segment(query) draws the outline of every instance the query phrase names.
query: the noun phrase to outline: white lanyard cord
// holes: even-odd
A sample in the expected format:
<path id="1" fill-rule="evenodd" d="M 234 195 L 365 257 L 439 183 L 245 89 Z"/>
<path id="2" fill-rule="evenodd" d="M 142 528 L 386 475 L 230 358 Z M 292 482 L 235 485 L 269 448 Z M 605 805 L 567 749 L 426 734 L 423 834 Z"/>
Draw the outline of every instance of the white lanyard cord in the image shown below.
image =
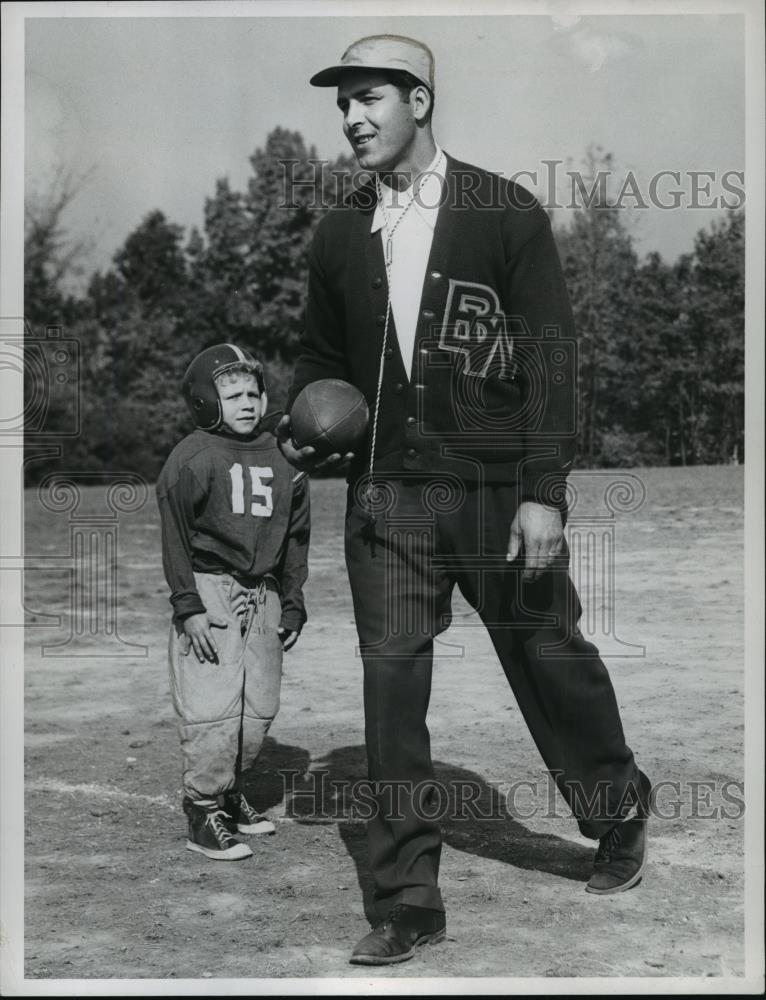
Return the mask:
<path id="1" fill-rule="evenodd" d="M 389 228 L 388 214 L 384 204 L 380 179 L 377 173 L 375 177 L 377 200 L 382 214 L 386 235 L 384 250 L 384 259 L 387 281 L 387 300 L 382 345 L 381 350 L 371 438 L 369 478 L 365 493 L 370 523 L 374 525 L 375 517 L 373 508 L 375 491 L 373 477 L 378 424 L 387 345 L 391 311 L 391 291 L 392 283 L 391 276 L 393 253 L 393 235 L 414 202 L 419 192 L 421 177 L 413 185 L 413 193 L 404 209 L 399 216 L 393 226 Z M 437 168 L 444 154 L 442 152 L 437 163 Z"/>
<path id="2" fill-rule="evenodd" d="M 412 196 L 393 226 L 389 228 L 388 215 L 384 205 L 379 177 L 376 173 L 376 193 L 383 218 L 386 235 L 386 241 L 384 249 L 384 260 L 387 282 L 387 298 L 383 337 L 381 347 L 371 440 L 369 472 L 369 478 L 365 493 L 369 519 L 374 523 L 373 505 L 374 501 L 374 464 L 380 407 L 391 311 L 391 271 L 393 251 L 392 239 L 397 228 L 415 200 L 415 195 Z"/>
<path id="3" fill-rule="evenodd" d="M 391 305 L 389 268 L 387 264 L 387 274 L 389 281 L 385 321 L 381 351 L 372 429 L 369 470 L 369 478 L 366 490 L 366 497 L 369 517 L 374 520 L 373 510 L 374 494 L 373 476 L 374 472 L 374 462 L 379 414 L 385 363 L 385 354 L 387 345 Z"/>

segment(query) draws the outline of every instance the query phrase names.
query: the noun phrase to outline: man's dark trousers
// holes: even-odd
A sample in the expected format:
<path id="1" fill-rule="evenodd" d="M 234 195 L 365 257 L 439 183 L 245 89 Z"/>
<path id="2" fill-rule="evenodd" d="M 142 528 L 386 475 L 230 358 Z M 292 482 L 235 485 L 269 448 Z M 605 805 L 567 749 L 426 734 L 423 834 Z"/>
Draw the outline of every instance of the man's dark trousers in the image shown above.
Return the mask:
<path id="1" fill-rule="evenodd" d="M 639 773 L 625 740 L 611 680 L 596 650 L 577 629 L 581 606 L 568 572 L 566 556 L 535 582 L 522 582 L 523 557 L 510 564 L 506 560 L 510 526 L 520 501 L 518 485 L 474 485 L 446 475 L 385 479 L 376 474 L 377 516 L 373 529 L 357 488 L 350 486 L 346 522 L 346 557 L 364 668 L 364 701 L 369 778 L 377 790 L 377 813 L 368 824 L 369 855 L 378 909 L 384 915 L 395 902 L 443 909 L 437 882 L 441 847 L 441 830 L 428 792 L 434 777 L 426 718 L 431 686 L 433 638 L 449 626 L 451 591 L 456 584 L 486 625 L 517 701 L 545 763 L 577 819 L 582 834 L 597 839 L 631 808 Z"/>

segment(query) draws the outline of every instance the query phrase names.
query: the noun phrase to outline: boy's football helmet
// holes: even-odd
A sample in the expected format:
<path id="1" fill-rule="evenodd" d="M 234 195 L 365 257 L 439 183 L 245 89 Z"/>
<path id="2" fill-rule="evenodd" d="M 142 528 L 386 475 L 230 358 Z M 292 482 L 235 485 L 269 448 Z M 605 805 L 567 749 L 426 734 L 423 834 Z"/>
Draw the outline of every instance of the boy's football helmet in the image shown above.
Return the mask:
<path id="1" fill-rule="evenodd" d="M 261 397 L 261 417 L 265 412 L 267 404 L 262 364 L 246 351 L 232 344 L 222 343 L 205 349 L 192 360 L 183 378 L 182 391 L 184 399 L 198 428 L 209 431 L 213 431 L 219 428 L 222 420 L 222 411 L 218 392 L 215 382 L 215 377 L 233 368 L 241 366 L 256 376 Z"/>

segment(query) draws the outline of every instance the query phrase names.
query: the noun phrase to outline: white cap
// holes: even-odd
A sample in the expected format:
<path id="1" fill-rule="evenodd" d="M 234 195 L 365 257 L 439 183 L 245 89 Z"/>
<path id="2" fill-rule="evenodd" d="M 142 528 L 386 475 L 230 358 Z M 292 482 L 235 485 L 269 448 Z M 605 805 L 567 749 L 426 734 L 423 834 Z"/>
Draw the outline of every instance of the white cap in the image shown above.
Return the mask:
<path id="1" fill-rule="evenodd" d="M 344 72 L 350 69 L 391 70 L 407 72 L 434 92 L 434 58 L 429 48 L 424 44 L 408 37 L 396 35 L 375 35 L 360 39 L 347 48 L 341 57 L 340 63 L 318 72 L 310 80 L 311 85 L 319 87 L 336 86 Z"/>

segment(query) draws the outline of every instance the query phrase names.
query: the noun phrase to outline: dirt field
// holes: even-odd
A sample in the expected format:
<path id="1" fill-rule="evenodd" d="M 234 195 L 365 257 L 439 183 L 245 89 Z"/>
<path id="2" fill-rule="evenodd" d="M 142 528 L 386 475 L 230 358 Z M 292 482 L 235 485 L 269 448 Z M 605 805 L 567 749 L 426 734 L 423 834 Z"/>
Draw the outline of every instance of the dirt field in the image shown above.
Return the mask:
<path id="1" fill-rule="evenodd" d="M 41 644 L 60 641 L 69 624 L 69 571 L 48 569 L 27 573 L 28 640 L 26 678 L 26 976 L 48 978 L 429 977 L 630 976 L 655 977 L 743 975 L 743 823 L 739 803 L 743 773 L 742 470 L 738 467 L 634 471 L 647 487 L 644 506 L 615 516 L 615 630 L 621 641 L 645 645 L 646 655 L 608 659 L 630 745 L 654 782 L 681 782 L 660 792 L 651 829 L 650 864 L 640 887 L 607 900 L 584 893 L 594 846 L 579 836 L 560 799 L 552 817 L 543 793 L 516 798 L 524 818 L 509 816 L 503 799 L 513 781 L 543 782 L 540 761 L 484 632 L 471 618 L 452 626 L 436 667 L 430 719 L 433 752 L 442 781 L 479 783 L 482 807 L 494 806 L 493 818 L 447 818 L 441 883 L 448 912 L 448 942 L 424 950 L 411 962 L 374 973 L 347 965 L 349 950 L 368 927 L 364 912 L 368 886 L 364 823 L 332 813 L 312 818 L 307 796 L 285 794 L 284 772 L 296 791 L 308 792 L 324 768 L 334 782 L 365 777 L 361 677 L 341 543 L 344 485 L 335 481 L 314 482 L 311 574 L 307 594 L 310 624 L 285 662 L 282 708 L 251 784 L 256 802 L 276 820 L 277 836 L 252 840 L 254 859 L 234 864 L 215 863 L 184 850 L 185 826 L 179 795 L 179 754 L 166 674 L 167 593 L 159 558 L 159 527 L 153 495 L 138 512 L 119 515 L 119 636 L 147 647 L 145 655 L 83 655 L 95 646 L 75 646 L 70 657 L 41 656 Z M 69 514 L 50 512 L 32 491 L 27 496 L 27 552 L 47 556 L 69 553 Z M 584 476 L 581 513 L 597 512 L 604 478 Z M 597 620 L 611 598 L 585 592 L 582 600 Z M 65 616 L 56 629 L 39 616 L 56 612 Z M 98 501 L 99 487 L 88 487 L 83 508 Z"/>

